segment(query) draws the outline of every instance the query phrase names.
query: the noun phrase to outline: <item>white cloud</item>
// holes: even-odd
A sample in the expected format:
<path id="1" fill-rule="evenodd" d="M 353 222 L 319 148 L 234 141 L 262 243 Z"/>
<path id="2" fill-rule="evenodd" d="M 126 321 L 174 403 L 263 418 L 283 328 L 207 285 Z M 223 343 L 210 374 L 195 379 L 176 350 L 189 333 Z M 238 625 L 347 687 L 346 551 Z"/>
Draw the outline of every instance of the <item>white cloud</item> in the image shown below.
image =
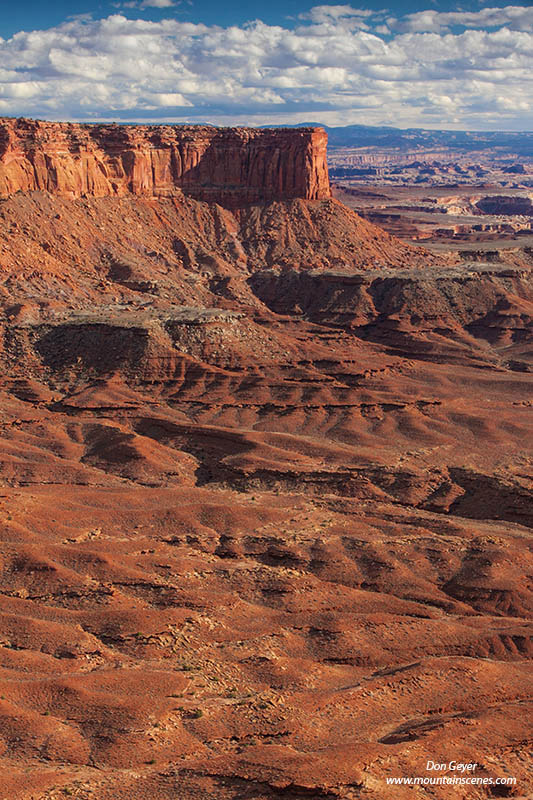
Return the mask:
<path id="1" fill-rule="evenodd" d="M 18 33 L 9 40 L 0 40 L 0 110 L 4 114 L 63 119 L 158 119 L 258 124 L 315 120 L 331 124 L 365 123 L 407 126 L 493 128 L 533 128 L 532 86 L 533 64 L 533 24 L 526 24 L 533 14 L 529 7 L 485 8 L 477 12 L 440 13 L 431 9 L 398 19 L 343 5 L 313 7 L 293 29 L 256 22 L 224 28 L 169 19 L 157 22 L 116 14 L 102 20 L 78 17 L 49 30 Z M 142 0 L 159 6 L 172 0 Z"/>
<path id="2" fill-rule="evenodd" d="M 143 0 L 140 4 L 140 8 L 145 8 L 149 7 L 162 9 L 171 7 L 177 5 L 173 0 Z"/>
<path id="3" fill-rule="evenodd" d="M 317 25 L 322 25 L 326 26 L 334 24 L 341 24 L 345 27 L 368 29 L 367 25 L 363 20 L 368 17 L 372 16 L 373 12 L 367 9 L 355 9 L 348 5 L 322 5 L 313 7 L 310 11 L 299 15 L 299 19 L 304 20 L 308 20 Z"/>
<path id="4" fill-rule="evenodd" d="M 192 106 L 192 103 L 185 98 L 181 93 L 170 92 L 166 93 L 155 93 L 150 96 L 150 100 L 158 107 L 168 108 L 169 107 L 181 107 Z"/>
<path id="5" fill-rule="evenodd" d="M 356 17 L 367 17 L 372 16 L 373 12 L 368 9 L 356 9 L 348 5 L 322 5 L 313 7 L 310 11 L 299 15 L 300 19 L 308 19 L 314 22 L 320 23 L 329 20 L 337 20 L 341 18 Z"/>
<path id="6" fill-rule="evenodd" d="M 111 4 L 116 8 L 139 9 L 145 9 L 149 8 L 160 9 L 166 9 L 178 6 L 181 0 L 127 0 L 124 2 L 118 2 Z"/>
<path id="7" fill-rule="evenodd" d="M 398 20 L 392 18 L 387 20 L 391 29 L 406 32 L 426 32 L 430 31 L 438 33 L 447 32 L 453 28 L 479 28 L 486 29 L 506 26 L 512 30 L 532 31 L 533 27 L 533 8 L 520 6 L 508 6 L 501 8 L 484 8 L 476 12 L 439 12 L 434 9 L 421 11 L 406 16 Z"/>

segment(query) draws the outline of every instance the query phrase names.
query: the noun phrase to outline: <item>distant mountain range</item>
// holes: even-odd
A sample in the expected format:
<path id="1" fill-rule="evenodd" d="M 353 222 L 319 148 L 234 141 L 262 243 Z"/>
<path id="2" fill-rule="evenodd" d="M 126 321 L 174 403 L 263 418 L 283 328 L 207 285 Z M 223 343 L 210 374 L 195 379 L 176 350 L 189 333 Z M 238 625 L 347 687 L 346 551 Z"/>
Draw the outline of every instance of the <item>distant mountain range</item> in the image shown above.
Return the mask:
<path id="1" fill-rule="evenodd" d="M 328 127 L 320 123 L 306 122 L 293 127 L 321 126 L 327 131 L 330 147 L 373 147 L 389 149 L 411 150 L 415 148 L 434 149 L 444 148 L 465 152 L 496 148 L 507 153 L 524 157 L 529 156 L 533 157 L 533 131 L 519 132 L 488 132 L 435 130 L 411 128 L 407 129 L 360 125 L 352 125 L 340 127 Z"/>

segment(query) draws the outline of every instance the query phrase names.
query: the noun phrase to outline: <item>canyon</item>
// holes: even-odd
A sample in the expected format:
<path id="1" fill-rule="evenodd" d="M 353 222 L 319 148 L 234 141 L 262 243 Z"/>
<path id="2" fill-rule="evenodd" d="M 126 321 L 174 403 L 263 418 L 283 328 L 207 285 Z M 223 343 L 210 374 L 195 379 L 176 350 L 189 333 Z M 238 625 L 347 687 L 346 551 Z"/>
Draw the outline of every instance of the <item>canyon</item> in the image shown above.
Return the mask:
<path id="1" fill-rule="evenodd" d="M 530 265 L 533 242 L 533 216 L 531 204 L 531 191 L 523 184 L 503 188 L 499 183 L 458 183 L 447 185 L 421 186 L 417 179 L 418 172 L 426 170 L 417 168 L 403 174 L 402 184 L 393 186 L 369 182 L 360 183 L 347 179 L 333 183 L 333 195 L 368 220 L 407 243 L 421 243 L 428 251 L 457 260 L 525 264 Z"/>
<path id="2" fill-rule="evenodd" d="M 4 119 L 0 126 L 0 562 L 0 800 L 194 800 L 362 800 L 527 798 L 531 790 L 532 527 L 531 376 L 533 369 L 533 274 L 527 258 L 490 260 L 417 246 L 385 232 L 332 195 L 327 173 L 325 133 L 319 129 L 222 129 L 187 126 L 94 126 Z M 427 761 L 475 763 L 476 785 L 397 785 L 394 777 L 428 778 Z"/>
<path id="3" fill-rule="evenodd" d="M 454 254 L 457 259 L 530 263 L 530 253 L 533 242 L 533 158 L 531 154 L 531 133 L 488 133 L 382 129 L 349 126 L 345 129 L 331 129 L 333 143 L 329 147 L 328 158 L 334 195 L 367 219 L 406 242 L 420 242 L 434 253 Z"/>

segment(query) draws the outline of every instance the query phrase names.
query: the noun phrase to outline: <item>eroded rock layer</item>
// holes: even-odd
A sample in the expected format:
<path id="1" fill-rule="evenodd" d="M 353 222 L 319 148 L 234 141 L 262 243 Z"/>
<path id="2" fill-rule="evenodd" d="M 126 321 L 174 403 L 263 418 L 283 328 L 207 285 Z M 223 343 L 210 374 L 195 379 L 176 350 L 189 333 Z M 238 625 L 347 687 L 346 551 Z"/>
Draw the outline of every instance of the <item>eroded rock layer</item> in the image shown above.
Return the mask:
<path id="1" fill-rule="evenodd" d="M 243 128 L 223 129 L 206 126 L 131 126 L 54 123 L 20 119 L 0 119 L 0 197 L 6 197 L 20 191 L 42 190 L 69 197 L 123 195 L 173 196 L 179 188 L 196 198 L 224 204 L 237 205 L 290 198 L 319 199 L 330 196 L 326 157 L 327 135 L 320 128 L 260 130 Z"/>
<path id="2" fill-rule="evenodd" d="M 37 192 L 9 197 L 0 206 L 0 798 L 12 800 L 367 800 L 486 800 L 496 797 L 526 798 L 531 790 L 533 459 L 531 448 L 533 273 L 527 268 L 476 263 L 454 266 L 395 240 L 333 200 L 280 200 L 231 210 L 187 197 L 66 197 Z M 387 782 L 397 777 L 427 778 L 427 761 L 473 763 L 473 776 L 486 783 L 403 786 Z"/>

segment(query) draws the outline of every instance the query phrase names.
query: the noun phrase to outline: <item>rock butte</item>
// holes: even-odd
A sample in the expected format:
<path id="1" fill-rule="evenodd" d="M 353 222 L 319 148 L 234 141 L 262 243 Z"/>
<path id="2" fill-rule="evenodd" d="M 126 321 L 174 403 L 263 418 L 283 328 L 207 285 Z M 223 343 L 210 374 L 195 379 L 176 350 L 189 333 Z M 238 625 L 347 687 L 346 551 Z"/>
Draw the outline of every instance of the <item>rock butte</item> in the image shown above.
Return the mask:
<path id="1" fill-rule="evenodd" d="M 164 197 L 175 195 L 178 188 L 197 199 L 231 205 L 278 199 L 302 198 L 312 200 L 330 197 L 326 157 L 327 136 L 321 128 L 259 130 L 250 128 L 216 128 L 208 126 L 133 126 L 68 124 L 4 118 L 0 123 L 0 197 L 7 197 L 18 191 L 40 190 L 71 197 L 89 196 L 98 197 L 129 194 Z"/>
<path id="2" fill-rule="evenodd" d="M 0 792 L 1 800 L 304 800 L 423 800 L 457 800 L 529 796 L 531 788 L 532 537 L 531 399 L 533 282 L 528 266 L 459 264 L 398 241 L 329 197 L 323 132 L 65 125 L 8 120 L 2 126 L 0 226 Z M 517 777 L 517 786 L 402 786 L 386 784 L 389 777 L 428 777 L 427 761 L 476 763 L 475 778 Z"/>

